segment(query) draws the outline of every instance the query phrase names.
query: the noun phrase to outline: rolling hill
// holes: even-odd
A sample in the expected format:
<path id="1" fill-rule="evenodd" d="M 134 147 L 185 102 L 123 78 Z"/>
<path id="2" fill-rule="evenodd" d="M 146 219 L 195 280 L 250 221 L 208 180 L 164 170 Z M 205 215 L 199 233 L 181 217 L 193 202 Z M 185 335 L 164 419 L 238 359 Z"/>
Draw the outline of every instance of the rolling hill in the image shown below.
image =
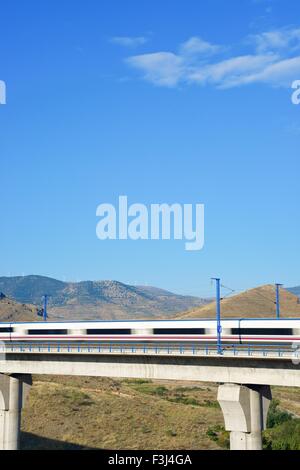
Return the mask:
<path id="1" fill-rule="evenodd" d="M 265 285 L 245 291 L 239 294 L 226 298 L 221 301 L 221 307 L 222 317 L 267 317 L 274 318 L 276 313 L 275 296 L 275 288 L 271 285 Z M 286 317 L 300 317 L 300 302 L 297 296 L 285 289 L 281 289 L 280 301 L 281 307 L 281 316 Z M 214 301 L 212 303 L 199 307 L 194 308 L 180 314 L 176 315 L 176 318 L 205 318 L 214 317 L 216 306 Z"/>
<path id="2" fill-rule="evenodd" d="M 205 304 L 207 300 L 195 297 L 178 295 L 165 290 L 146 286 L 131 286 L 115 281 L 101 281 L 65 282 L 42 276 L 21 276 L 17 277 L 0 277 L 0 291 L 17 302 L 34 304 L 40 306 L 42 297 L 46 292 L 49 296 L 49 307 L 48 312 L 52 319 L 61 319 L 84 320 L 103 319 L 156 318 L 175 315 L 175 313 Z"/>

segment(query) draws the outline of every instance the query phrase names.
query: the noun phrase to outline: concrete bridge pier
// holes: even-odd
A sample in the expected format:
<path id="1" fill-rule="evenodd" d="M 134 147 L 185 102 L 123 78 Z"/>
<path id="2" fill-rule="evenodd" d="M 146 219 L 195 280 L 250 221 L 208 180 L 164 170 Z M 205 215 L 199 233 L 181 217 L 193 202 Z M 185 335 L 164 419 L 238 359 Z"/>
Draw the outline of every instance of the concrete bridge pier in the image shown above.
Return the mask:
<path id="1" fill-rule="evenodd" d="M 272 398 L 270 386 L 266 385 L 241 385 L 228 383 L 219 386 L 218 393 L 218 400 L 223 413 L 225 424 L 225 429 L 230 432 L 230 450 L 262 450 L 262 432 L 266 427 L 267 414 L 271 398 Z"/>
<path id="2" fill-rule="evenodd" d="M 0 374 L 0 450 L 16 450 L 19 448 L 20 434 L 21 410 L 24 405 L 26 397 L 30 389 L 32 382 L 31 375 L 6 375 Z"/>

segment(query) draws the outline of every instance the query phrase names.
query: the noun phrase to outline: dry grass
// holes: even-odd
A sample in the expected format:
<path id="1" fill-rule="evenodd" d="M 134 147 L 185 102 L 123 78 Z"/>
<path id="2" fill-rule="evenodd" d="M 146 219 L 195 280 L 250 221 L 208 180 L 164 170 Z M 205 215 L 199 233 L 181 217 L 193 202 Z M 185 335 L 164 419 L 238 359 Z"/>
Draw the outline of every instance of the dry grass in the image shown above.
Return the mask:
<path id="1" fill-rule="evenodd" d="M 176 383 L 91 378 L 63 377 L 36 377 L 23 413 L 22 428 L 24 434 L 22 448 L 67 448 L 71 445 L 80 448 L 115 449 L 218 449 L 217 445 L 206 436 L 207 429 L 216 424 L 223 424 L 222 414 L 216 402 L 216 387 L 205 385 L 184 385 Z"/>
<path id="2" fill-rule="evenodd" d="M 35 306 L 27 304 L 21 304 L 14 301 L 8 298 L 4 298 L 0 300 L 0 322 L 10 322 L 10 321 L 14 322 L 35 321 L 39 321 L 40 317 L 37 316 L 37 309 Z"/>
<path id="3" fill-rule="evenodd" d="M 248 290 L 239 294 L 223 299 L 221 303 L 222 317 L 256 317 L 275 318 L 276 311 L 275 298 L 275 287 L 270 285 L 263 286 Z M 281 313 L 282 317 L 300 317 L 300 305 L 298 297 L 284 289 L 281 289 Z M 202 307 L 198 307 L 177 315 L 175 318 L 209 318 L 215 316 L 215 301 Z"/>
<path id="4" fill-rule="evenodd" d="M 274 399 L 278 399 L 280 403 L 280 408 L 284 409 L 292 414 L 296 417 L 300 418 L 300 388 L 284 387 L 274 387 L 272 390 L 272 394 Z"/>
<path id="5" fill-rule="evenodd" d="M 188 382 L 133 380 L 118 380 L 107 378 L 92 378 L 49 376 L 36 376 L 22 418 L 22 449 L 130 449 L 135 450 L 158 449 L 220 449 L 217 443 L 207 437 L 207 430 L 224 425 L 222 414 L 217 402 L 217 385 L 213 384 Z M 280 400 L 280 408 L 287 410 L 296 416 L 300 416 L 300 389 L 275 386 L 272 390 L 273 398 Z"/>

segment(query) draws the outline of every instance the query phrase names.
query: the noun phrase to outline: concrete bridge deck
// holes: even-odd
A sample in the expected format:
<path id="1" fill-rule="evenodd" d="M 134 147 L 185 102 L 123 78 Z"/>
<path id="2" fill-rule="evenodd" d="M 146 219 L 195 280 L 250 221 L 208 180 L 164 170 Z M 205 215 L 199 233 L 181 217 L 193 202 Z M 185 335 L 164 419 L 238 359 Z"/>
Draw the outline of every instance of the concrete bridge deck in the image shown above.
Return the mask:
<path id="1" fill-rule="evenodd" d="M 221 356 L 215 346 L 207 344 L 201 345 L 170 345 L 166 344 L 150 345 L 146 345 L 143 343 L 117 343 L 97 344 L 39 343 L 0 343 L 0 361 L 3 354 L 8 360 L 10 354 L 29 354 L 94 355 L 114 355 L 145 356 L 202 357 L 233 358 L 240 359 L 283 360 L 291 361 L 296 364 L 300 364 L 300 349 L 297 347 L 293 348 L 281 346 L 259 345 L 255 346 L 251 345 L 240 345 L 224 346 Z"/>
<path id="2" fill-rule="evenodd" d="M 95 376 L 101 376 L 127 378 L 165 379 L 203 381 L 223 383 L 254 384 L 288 386 L 300 387 L 300 370 L 299 359 L 292 356 L 283 355 L 277 351 L 272 352 L 276 357 L 263 356 L 263 352 L 244 351 L 236 355 L 229 351 L 220 356 L 214 350 L 201 350 L 193 352 L 187 349 L 183 351 L 173 350 L 157 350 L 147 349 L 145 353 L 143 349 L 115 349 L 108 347 L 97 350 L 90 347 L 90 351 L 76 347 L 61 346 L 57 349 L 53 346 L 43 348 L 37 345 L 22 345 L 21 349 L 14 347 L 0 354 L 0 373 L 11 374 L 41 374 Z"/>

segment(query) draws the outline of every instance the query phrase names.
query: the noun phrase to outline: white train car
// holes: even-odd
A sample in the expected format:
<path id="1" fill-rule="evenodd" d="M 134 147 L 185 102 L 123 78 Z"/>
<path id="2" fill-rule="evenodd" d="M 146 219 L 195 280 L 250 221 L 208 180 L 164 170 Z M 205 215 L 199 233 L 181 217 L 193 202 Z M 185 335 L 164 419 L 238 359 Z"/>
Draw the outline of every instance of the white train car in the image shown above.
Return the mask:
<path id="1" fill-rule="evenodd" d="M 194 320 L 165 320 L 143 321 L 99 321 L 77 322 L 41 322 L 19 323 L 0 323 L 0 341 L 9 342 L 75 342 L 124 342 L 136 342 L 143 343 L 153 342 L 200 343 L 215 344 L 217 340 L 217 334 L 216 321 L 212 319 L 202 320 L 192 319 Z M 221 323 L 222 327 L 221 337 L 224 344 L 285 344 L 300 343 L 300 319 L 223 319 Z"/>

